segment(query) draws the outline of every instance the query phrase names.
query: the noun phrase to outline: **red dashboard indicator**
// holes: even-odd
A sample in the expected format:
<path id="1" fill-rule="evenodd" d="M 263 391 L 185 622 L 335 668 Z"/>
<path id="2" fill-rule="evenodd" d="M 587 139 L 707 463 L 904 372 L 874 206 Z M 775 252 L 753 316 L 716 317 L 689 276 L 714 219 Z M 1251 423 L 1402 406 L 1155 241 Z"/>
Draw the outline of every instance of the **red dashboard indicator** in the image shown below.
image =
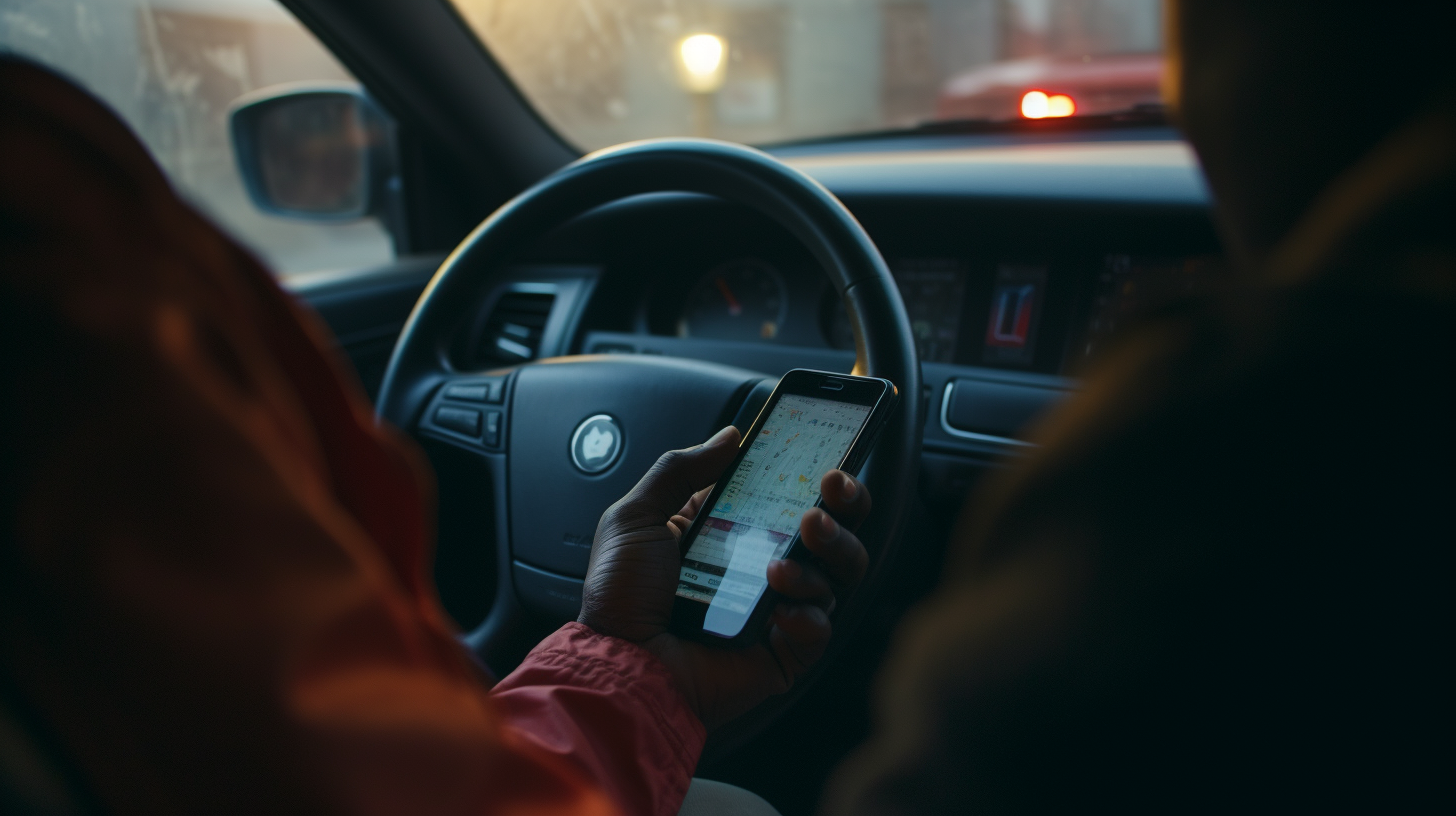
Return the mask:
<path id="1" fill-rule="evenodd" d="M 984 340 L 983 358 L 986 362 L 1024 366 L 1034 362 L 1038 317 L 1045 290 L 1047 270 L 1045 266 L 1005 264 L 998 267 L 991 294 L 990 313 Z"/>
<path id="2" fill-rule="evenodd" d="M 998 286 L 992 306 L 992 318 L 989 323 L 986 339 L 987 346 L 1003 348 L 1024 348 L 1029 339 L 1037 286 L 1028 283 L 1017 286 Z"/>

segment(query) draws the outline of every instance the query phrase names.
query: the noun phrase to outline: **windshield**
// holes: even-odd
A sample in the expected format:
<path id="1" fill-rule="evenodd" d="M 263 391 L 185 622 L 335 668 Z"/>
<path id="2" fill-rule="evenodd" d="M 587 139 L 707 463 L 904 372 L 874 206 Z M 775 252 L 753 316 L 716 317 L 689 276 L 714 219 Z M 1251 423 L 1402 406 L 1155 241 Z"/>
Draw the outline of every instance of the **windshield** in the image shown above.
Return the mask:
<path id="1" fill-rule="evenodd" d="M 1161 0 L 453 0 L 460 13 L 542 115 L 565 137 L 586 150 L 644 137 L 693 135 L 760 143 L 897 129 L 944 120 L 1040 118 L 1109 113 L 1158 102 L 1161 65 Z"/>

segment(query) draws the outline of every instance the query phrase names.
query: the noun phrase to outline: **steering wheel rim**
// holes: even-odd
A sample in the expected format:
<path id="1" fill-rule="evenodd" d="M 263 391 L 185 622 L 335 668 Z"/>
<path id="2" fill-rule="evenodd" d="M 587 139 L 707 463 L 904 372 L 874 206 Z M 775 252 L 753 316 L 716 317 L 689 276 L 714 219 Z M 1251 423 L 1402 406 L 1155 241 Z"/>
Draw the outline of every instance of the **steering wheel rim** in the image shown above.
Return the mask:
<path id="1" fill-rule="evenodd" d="M 482 222 L 446 259 L 419 298 L 398 339 L 384 376 L 377 405 L 379 417 L 413 433 L 444 383 L 471 373 L 454 367 L 449 344 L 492 291 L 494 274 L 512 254 L 547 230 L 605 204 L 643 194 L 678 192 L 705 194 L 753 208 L 786 228 L 812 253 L 835 286 L 848 313 L 856 348 L 855 373 L 887 378 L 898 387 L 901 397 L 861 475 L 875 497 L 875 509 L 860 532 L 872 556 L 865 580 L 851 598 L 842 599 L 834 615 L 836 634 L 826 657 L 787 694 L 772 699 L 713 735 L 707 754 L 722 755 L 768 726 L 811 686 L 857 627 L 883 578 L 917 480 L 923 403 L 919 364 L 908 317 L 888 267 L 866 232 L 842 203 L 816 181 L 763 152 L 737 144 L 701 139 L 658 139 L 630 143 L 589 154 L 519 194 Z M 514 599 L 499 597 L 514 590 L 504 579 L 488 619 L 467 639 L 485 652 Z M 692 371 L 703 372 L 705 387 L 728 386 L 751 373 L 692 362 Z M 560 358 L 582 366 L 625 364 L 608 358 Z M 756 381 L 744 379 L 732 398 L 741 403 Z M 514 556 L 513 535 L 496 542 Z M 535 362 L 516 367 L 517 372 L 539 364 Z M 507 416 L 512 435 L 516 423 Z M 513 390 L 510 403 L 521 399 Z"/>

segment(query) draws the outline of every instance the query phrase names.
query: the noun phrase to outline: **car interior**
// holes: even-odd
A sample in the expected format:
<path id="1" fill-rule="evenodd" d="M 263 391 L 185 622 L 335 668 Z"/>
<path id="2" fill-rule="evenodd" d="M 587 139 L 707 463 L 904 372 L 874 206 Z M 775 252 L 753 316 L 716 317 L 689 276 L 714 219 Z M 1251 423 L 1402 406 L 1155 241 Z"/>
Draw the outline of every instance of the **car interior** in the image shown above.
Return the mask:
<path id="1" fill-rule="evenodd" d="M 1153 304 L 1215 285 L 1228 274 L 1198 161 L 1155 103 L 1100 110 L 1083 87 L 1027 87 L 1022 113 L 921 121 L 903 118 L 830 133 L 757 135 L 728 116 L 748 117 L 761 98 L 706 109 L 715 90 L 682 91 L 700 107 L 670 138 L 611 147 L 571 137 L 480 31 L 491 5 L 429 0 L 282 0 L 282 5 L 356 80 L 271 85 L 236 95 L 225 112 L 231 157 L 257 217 L 309 224 L 376 223 L 393 251 L 383 260 L 298 271 L 279 280 L 325 322 L 382 416 L 410 433 L 427 453 L 439 484 L 438 539 L 434 573 L 443 605 L 493 673 L 504 675 L 546 634 L 577 615 L 595 521 L 665 449 L 695 445 L 728 421 L 746 429 L 780 375 L 797 368 L 888 377 L 902 389 L 901 413 L 866 469 L 878 512 L 871 524 L 872 576 L 837 618 L 834 650 L 805 683 L 711 738 L 698 774 L 754 790 L 786 814 L 810 813 L 830 772 L 870 730 L 869 700 L 885 650 L 904 615 L 936 585 L 964 497 L 982 478 L 1032 449 L 1026 433 L 1042 412 L 1079 388 L 1079 374 L 1113 330 Z M 627 440 L 621 459 L 604 474 L 583 473 L 569 461 L 570 432 L 584 417 L 617 416 Z M 1144 10 L 1155 33 L 1157 4 L 1109 1 L 1095 6 L 1107 15 Z M 933 3 L 866 3 L 885 21 Z M 201 1 L 155 5 L 164 13 L 210 14 Z M 985 3 L 1033 21 L 1037 3 Z M 932 87 L 926 110 L 991 110 L 950 104 Z M 1058 98 L 1088 98 L 1086 111 L 1064 116 Z M 705 26 L 734 3 L 703 3 Z M 785 3 L 741 4 L 782 14 Z M 6 43 L 24 52 L 23 37 L 11 30 Z M 703 116 L 733 120 L 717 131 Z M 651 3 L 620 5 L 645 16 Z"/>

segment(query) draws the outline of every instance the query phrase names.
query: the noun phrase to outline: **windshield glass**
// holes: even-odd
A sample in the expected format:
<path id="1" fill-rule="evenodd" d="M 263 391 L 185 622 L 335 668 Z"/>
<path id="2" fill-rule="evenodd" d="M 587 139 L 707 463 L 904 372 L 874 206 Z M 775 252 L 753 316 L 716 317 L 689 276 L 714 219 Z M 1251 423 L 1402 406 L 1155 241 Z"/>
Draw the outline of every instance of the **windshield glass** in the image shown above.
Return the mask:
<path id="1" fill-rule="evenodd" d="M 1040 118 L 1115 112 L 1158 102 L 1161 64 L 1161 0 L 452 0 L 461 14 L 547 121 L 577 146 L 590 149 L 644 137 L 694 135 L 758 143 L 897 129 L 943 120 Z"/>

